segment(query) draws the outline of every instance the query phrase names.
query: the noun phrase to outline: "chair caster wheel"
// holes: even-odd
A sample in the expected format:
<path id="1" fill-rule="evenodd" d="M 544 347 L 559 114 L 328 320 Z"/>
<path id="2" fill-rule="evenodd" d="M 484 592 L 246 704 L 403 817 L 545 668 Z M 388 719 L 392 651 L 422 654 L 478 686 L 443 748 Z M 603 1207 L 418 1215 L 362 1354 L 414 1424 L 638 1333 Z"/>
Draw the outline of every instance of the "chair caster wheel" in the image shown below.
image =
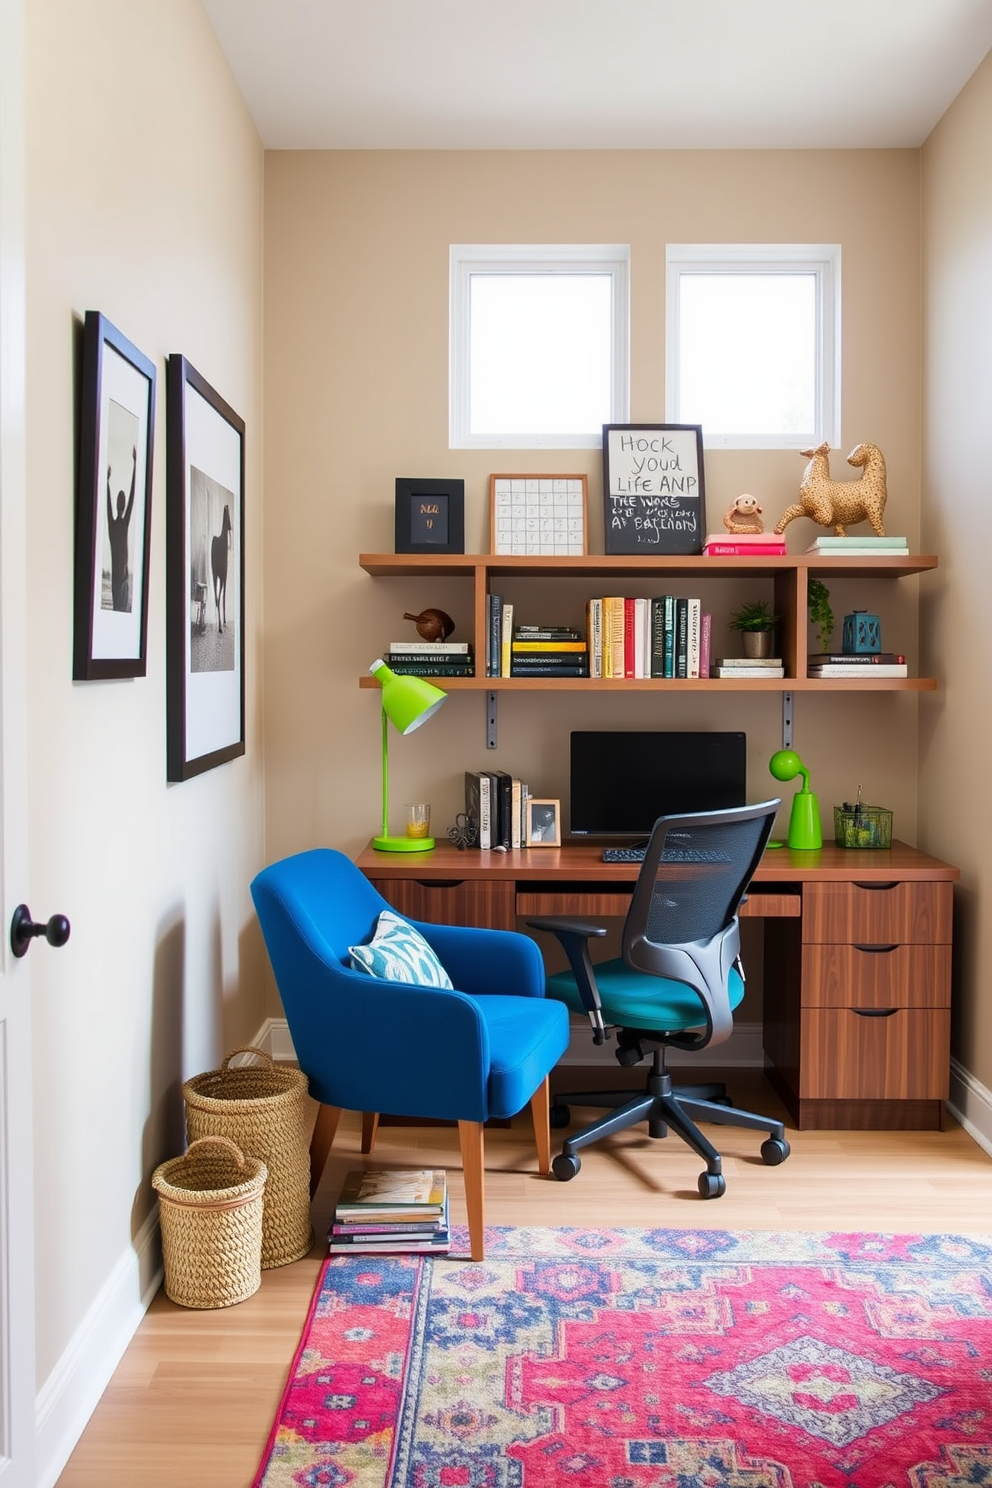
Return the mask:
<path id="1" fill-rule="evenodd" d="M 726 1190 L 726 1181 L 722 1174 L 714 1174 L 704 1171 L 699 1177 L 697 1185 L 701 1198 L 710 1199 L 722 1196 Z"/>
<path id="2" fill-rule="evenodd" d="M 550 1129 L 555 1130 L 562 1129 L 568 1126 L 571 1120 L 570 1106 L 562 1102 L 555 1101 L 550 1108 L 549 1119 Z"/>
<path id="3" fill-rule="evenodd" d="M 555 1157 L 552 1163 L 552 1172 L 558 1181 L 567 1182 L 574 1178 L 580 1170 L 581 1164 L 578 1156 L 570 1156 L 563 1153 Z"/>
<path id="4" fill-rule="evenodd" d="M 760 1150 L 761 1156 L 765 1164 L 771 1166 L 779 1165 L 789 1156 L 791 1149 L 786 1140 L 777 1138 L 769 1138 L 762 1145 Z"/>

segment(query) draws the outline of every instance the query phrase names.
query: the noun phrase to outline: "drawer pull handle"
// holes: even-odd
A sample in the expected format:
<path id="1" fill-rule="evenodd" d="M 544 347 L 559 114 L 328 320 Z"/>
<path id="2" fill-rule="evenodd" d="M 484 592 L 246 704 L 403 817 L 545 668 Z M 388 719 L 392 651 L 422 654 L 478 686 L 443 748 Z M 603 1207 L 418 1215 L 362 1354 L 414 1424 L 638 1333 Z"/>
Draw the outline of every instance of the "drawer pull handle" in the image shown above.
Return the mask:
<path id="1" fill-rule="evenodd" d="M 865 890 L 872 891 L 886 891 L 894 889 L 898 887 L 898 881 L 884 882 L 866 882 L 854 881 L 854 887 Z"/>
<path id="2" fill-rule="evenodd" d="M 899 1010 L 895 1008 L 879 1009 L 864 1009 L 856 1008 L 851 1010 L 858 1016 L 873 1018 L 887 1018 L 893 1016 Z"/>
<path id="3" fill-rule="evenodd" d="M 421 880 L 419 879 L 415 882 L 420 886 L 427 888 L 450 889 L 461 887 L 465 880 Z"/>
<path id="4" fill-rule="evenodd" d="M 887 944 L 861 944 L 855 943 L 853 947 L 856 951 L 872 954 L 880 954 L 891 953 L 899 948 L 897 943 Z"/>

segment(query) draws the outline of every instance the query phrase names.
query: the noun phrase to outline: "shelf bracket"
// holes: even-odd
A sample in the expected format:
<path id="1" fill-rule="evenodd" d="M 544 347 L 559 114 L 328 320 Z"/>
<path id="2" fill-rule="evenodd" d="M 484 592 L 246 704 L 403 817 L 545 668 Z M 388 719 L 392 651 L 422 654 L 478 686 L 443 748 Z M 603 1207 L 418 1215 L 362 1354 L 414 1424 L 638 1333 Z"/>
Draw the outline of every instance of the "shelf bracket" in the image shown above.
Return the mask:
<path id="1" fill-rule="evenodd" d="M 791 748 L 793 743 L 793 718 L 794 694 L 790 691 L 782 691 L 782 749 Z"/>
<path id="2" fill-rule="evenodd" d="M 490 690 L 485 694 L 486 708 L 486 748 L 493 751 L 497 745 L 497 694 L 495 690 Z"/>

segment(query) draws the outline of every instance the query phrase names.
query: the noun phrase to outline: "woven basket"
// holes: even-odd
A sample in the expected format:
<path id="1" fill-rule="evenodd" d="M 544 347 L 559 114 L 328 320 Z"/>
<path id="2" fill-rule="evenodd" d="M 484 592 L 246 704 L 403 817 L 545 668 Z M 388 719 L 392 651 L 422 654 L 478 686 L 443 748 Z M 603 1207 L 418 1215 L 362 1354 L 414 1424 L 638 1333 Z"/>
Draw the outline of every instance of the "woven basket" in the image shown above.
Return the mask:
<path id="1" fill-rule="evenodd" d="M 296 1068 L 275 1064 L 263 1050 L 248 1046 L 229 1052 L 220 1069 L 196 1076 L 183 1085 L 189 1141 L 210 1135 L 225 1136 L 267 1165 L 268 1177 L 265 1187 L 261 1263 L 263 1270 L 290 1263 L 307 1254 L 313 1243 L 310 1213 L 310 1169 L 309 1146 L 313 1119 L 306 1076 Z M 230 1060 L 241 1053 L 251 1053 L 266 1063 L 230 1067 Z"/>
<path id="2" fill-rule="evenodd" d="M 259 1159 L 244 1156 L 234 1143 L 223 1137 L 209 1137 L 193 1142 L 183 1155 L 158 1165 L 151 1180 L 159 1196 L 166 1294 L 174 1303 L 191 1308 L 217 1308 L 240 1303 L 260 1287 L 264 1187 L 267 1167 Z"/>

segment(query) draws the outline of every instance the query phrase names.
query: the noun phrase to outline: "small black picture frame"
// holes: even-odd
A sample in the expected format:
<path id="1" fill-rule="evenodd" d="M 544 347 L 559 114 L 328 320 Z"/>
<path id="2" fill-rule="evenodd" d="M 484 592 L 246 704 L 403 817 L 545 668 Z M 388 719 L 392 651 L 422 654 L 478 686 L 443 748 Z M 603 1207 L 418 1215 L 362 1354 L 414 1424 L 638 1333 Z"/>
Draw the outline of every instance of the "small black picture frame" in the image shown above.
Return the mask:
<path id="1" fill-rule="evenodd" d="M 464 554 L 464 480 L 398 478 L 396 482 L 395 501 L 395 536 L 394 549 L 395 553 L 424 554 Z"/>
<path id="2" fill-rule="evenodd" d="M 142 677 L 146 674 L 148 601 L 156 366 L 98 311 L 86 311 L 83 329 L 79 453 L 76 500 L 73 665 L 73 681 Z"/>
<path id="3" fill-rule="evenodd" d="M 173 354 L 167 359 L 166 384 L 166 584 L 167 780 L 178 783 L 245 754 L 245 423 L 183 355 Z"/>

